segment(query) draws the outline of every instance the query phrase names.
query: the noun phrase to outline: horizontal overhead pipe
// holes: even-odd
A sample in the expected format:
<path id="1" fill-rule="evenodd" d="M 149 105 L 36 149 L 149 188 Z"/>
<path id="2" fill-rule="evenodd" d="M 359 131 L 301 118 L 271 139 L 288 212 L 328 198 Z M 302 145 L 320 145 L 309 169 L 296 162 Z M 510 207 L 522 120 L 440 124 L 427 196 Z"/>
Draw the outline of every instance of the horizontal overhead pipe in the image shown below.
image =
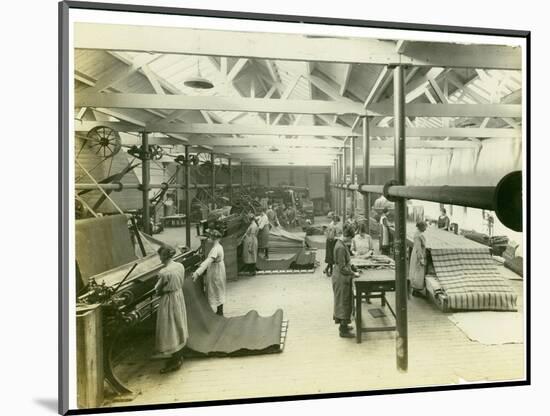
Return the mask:
<path id="1" fill-rule="evenodd" d="M 496 186 L 400 186 L 389 183 L 385 186 L 375 185 L 339 184 L 333 184 L 334 187 L 366 193 L 378 193 L 386 195 L 387 199 L 399 198 L 415 199 L 494 211 L 501 222 L 509 228 L 515 231 L 522 231 L 522 180 L 521 171 L 515 171 L 503 177 Z"/>
<path id="2" fill-rule="evenodd" d="M 121 190 L 126 189 L 141 190 L 141 184 L 135 183 L 130 184 L 114 183 L 109 183 L 107 184 L 98 184 L 102 189 L 106 191 L 123 191 Z M 185 189 L 185 186 L 181 184 L 150 184 L 149 187 L 151 189 Z M 98 185 L 87 183 L 75 183 L 75 189 L 79 191 L 82 190 L 98 190 Z M 188 187 L 191 189 L 198 188 L 209 188 L 212 186 L 209 184 L 192 184 Z M 250 184 L 246 184 L 242 185 L 239 183 L 234 183 L 232 187 L 250 186 Z M 217 184 L 216 187 L 221 188 L 229 186 L 228 184 Z"/>

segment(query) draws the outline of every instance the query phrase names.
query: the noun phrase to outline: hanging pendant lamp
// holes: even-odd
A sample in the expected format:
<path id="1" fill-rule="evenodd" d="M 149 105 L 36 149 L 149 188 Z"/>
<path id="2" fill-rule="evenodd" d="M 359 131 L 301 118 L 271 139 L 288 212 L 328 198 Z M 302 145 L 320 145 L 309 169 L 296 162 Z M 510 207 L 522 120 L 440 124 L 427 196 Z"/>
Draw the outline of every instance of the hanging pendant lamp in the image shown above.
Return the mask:
<path id="1" fill-rule="evenodd" d="M 200 68 L 199 57 L 197 57 L 197 74 L 187 79 L 184 83 L 185 86 L 190 88 L 197 89 L 211 89 L 215 86 L 211 81 L 201 76 Z"/>

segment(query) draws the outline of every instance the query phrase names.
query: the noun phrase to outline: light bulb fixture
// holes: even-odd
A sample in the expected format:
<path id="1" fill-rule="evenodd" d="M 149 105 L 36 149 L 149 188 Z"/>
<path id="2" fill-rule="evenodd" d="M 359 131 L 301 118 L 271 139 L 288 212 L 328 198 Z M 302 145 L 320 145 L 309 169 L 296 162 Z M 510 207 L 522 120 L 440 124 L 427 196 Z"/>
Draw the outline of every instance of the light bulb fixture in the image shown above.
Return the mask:
<path id="1" fill-rule="evenodd" d="M 205 78 L 201 76 L 200 68 L 199 57 L 197 57 L 197 75 L 191 77 L 184 81 L 184 86 L 195 89 L 212 89 L 214 86 L 212 82 Z"/>

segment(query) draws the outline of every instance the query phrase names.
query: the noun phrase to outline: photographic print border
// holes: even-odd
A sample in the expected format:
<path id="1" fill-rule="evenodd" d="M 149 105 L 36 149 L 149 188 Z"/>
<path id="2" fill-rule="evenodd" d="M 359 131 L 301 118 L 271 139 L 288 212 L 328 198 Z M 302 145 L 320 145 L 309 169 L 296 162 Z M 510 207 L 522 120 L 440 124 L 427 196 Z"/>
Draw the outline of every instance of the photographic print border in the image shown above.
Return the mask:
<path id="1" fill-rule="evenodd" d="M 68 1 L 59 2 L 59 95 L 58 99 L 59 115 L 58 169 L 59 221 L 58 247 L 59 289 L 59 413 L 67 414 L 111 413 L 115 412 L 168 409 L 235 404 L 261 403 L 329 398 L 336 398 L 421 392 L 518 386 L 531 385 L 531 296 L 530 273 L 531 269 L 530 232 L 530 185 L 531 81 L 530 77 L 531 57 L 530 31 L 408 23 L 320 17 L 192 9 L 156 6 Z M 305 394 L 288 396 L 206 401 L 179 403 L 124 406 L 112 408 L 69 409 L 69 363 L 68 358 L 69 296 L 68 283 L 69 267 L 69 185 L 68 175 L 70 150 L 68 145 L 69 125 L 69 117 L 72 111 L 69 107 L 69 84 L 72 74 L 69 73 L 69 13 L 71 9 L 79 9 L 191 16 L 214 18 L 237 19 L 293 23 L 307 23 L 314 24 L 409 30 L 458 34 L 487 35 L 520 38 L 525 38 L 526 67 L 522 69 L 526 76 L 525 95 L 526 99 L 523 103 L 526 112 L 524 150 L 526 156 L 524 196 L 527 208 L 524 214 L 526 223 L 525 238 L 526 243 L 525 312 L 526 323 L 525 334 L 525 380 L 422 387 L 418 387 L 335 393 Z"/>

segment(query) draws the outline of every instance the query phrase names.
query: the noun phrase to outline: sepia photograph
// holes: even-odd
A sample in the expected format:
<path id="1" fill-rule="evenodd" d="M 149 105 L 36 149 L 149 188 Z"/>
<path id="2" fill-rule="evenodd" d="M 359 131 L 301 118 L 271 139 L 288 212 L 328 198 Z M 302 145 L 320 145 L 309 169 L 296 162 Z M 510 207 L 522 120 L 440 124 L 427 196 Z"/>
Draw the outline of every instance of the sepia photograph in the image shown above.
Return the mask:
<path id="1" fill-rule="evenodd" d="M 60 287 L 62 346 L 60 412 L 136 410 L 165 405 L 193 406 L 484 387 L 529 385 L 529 125 L 529 31 L 443 26 L 92 3 L 60 2 L 61 103 L 60 117 L 63 256 Z"/>

